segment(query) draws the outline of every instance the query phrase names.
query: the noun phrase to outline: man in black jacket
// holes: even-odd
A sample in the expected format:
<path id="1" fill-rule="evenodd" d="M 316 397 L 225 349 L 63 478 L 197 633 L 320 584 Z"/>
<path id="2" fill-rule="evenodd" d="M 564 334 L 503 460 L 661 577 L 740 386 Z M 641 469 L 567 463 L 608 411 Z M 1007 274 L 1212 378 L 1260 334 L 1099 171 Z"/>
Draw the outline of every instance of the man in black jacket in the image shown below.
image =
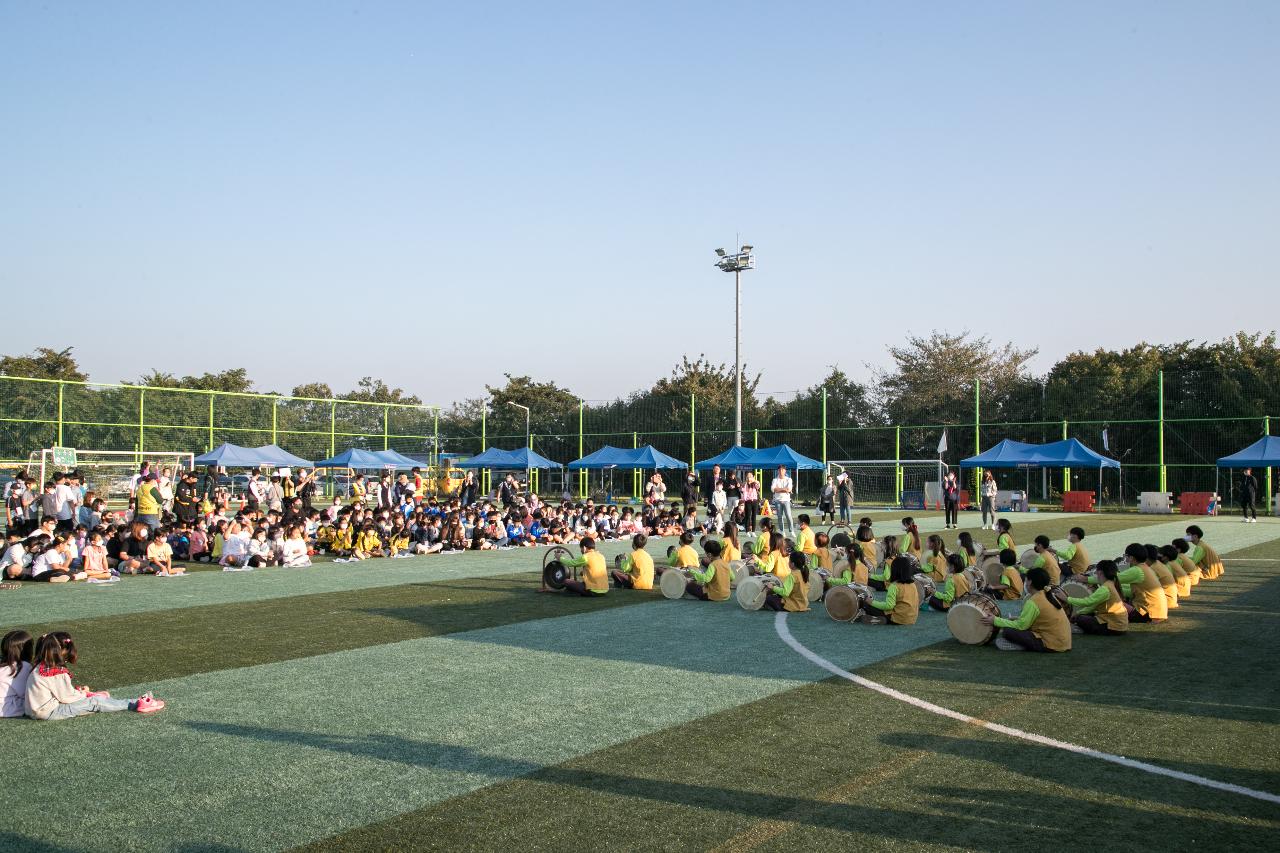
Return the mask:
<path id="1" fill-rule="evenodd" d="M 714 465 L 710 474 L 703 483 L 703 497 L 707 508 L 708 516 L 714 514 L 713 499 L 713 495 L 716 489 L 724 486 L 724 481 L 721 475 L 721 469 L 719 465 Z"/>
<path id="2" fill-rule="evenodd" d="M 1242 514 L 1246 523 L 1256 523 L 1257 519 L 1256 508 L 1258 489 L 1257 481 L 1252 474 L 1251 468 L 1245 468 L 1242 473 L 1240 488 Z"/>

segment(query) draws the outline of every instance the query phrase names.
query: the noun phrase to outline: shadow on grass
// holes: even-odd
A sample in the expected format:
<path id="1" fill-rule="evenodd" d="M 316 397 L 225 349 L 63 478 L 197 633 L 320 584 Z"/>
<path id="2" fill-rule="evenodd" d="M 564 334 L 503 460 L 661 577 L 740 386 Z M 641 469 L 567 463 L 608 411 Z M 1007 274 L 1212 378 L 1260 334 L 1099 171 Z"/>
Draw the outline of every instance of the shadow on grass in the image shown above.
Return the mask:
<path id="1" fill-rule="evenodd" d="M 798 792 L 765 792 L 692 784 L 666 779 L 645 778 L 524 761 L 486 754 L 466 746 L 417 741 L 393 735 L 343 737 L 249 726 L 212 723 L 187 723 L 200 733 L 239 737 L 325 750 L 427 769 L 483 775 L 495 781 L 523 777 L 535 782 L 602 795 L 643 800 L 659 805 L 725 813 L 751 819 L 779 819 L 816 828 L 883 836 L 886 840 L 932 842 L 997 832 L 1006 840 L 1010 831 L 1035 830 L 1035 837 L 1021 835 L 1026 849 L 1078 841 L 1079 826 L 1053 821 L 1054 814 L 1086 809 L 1100 821 L 1151 821 L 1165 838 L 1205 838 L 1263 849 L 1275 839 L 1272 829 L 1219 822 L 1201 817 L 1136 813 L 1130 804 L 1100 805 L 1064 797 L 1046 798 L 1037 793 L 1032 802 L 1023 791 L 953 791 L 932 788 L 922 799 L 945 813 L 932 815 L 909 806 L 891 808 L 877 805 L 822 801 Z M 1059 752 L 1020 743 L 1024 751 L 1011 755 L 1006 745 L 941 737 L 923 746 L 939 753 L 1030 768 L 1030 773 L 1045 781 L 1073 789 L 1081 784 L 1081 767 L 1077 760 L 1064 760 Z M 1089 788 L 1127 797 L 1136 795 L 1133 772 L 1104 765 L 1101 774 L 1087 776 Z M 917 739 L 904 736 L 885 737 L 884 742 L 905 752 L 922 748 Z M 985 809 L 974 809 L 973 797 L 980 797 Z M 1002 850 L 1018 847 L 1015 837 L 1013 845 L 1001 843 Z M 1152 785 L 1143 785 L 1142 792 L 1156 790 Z M 1192 796 L 1193 803 L 1202 803 L 1205 798 Z"/>

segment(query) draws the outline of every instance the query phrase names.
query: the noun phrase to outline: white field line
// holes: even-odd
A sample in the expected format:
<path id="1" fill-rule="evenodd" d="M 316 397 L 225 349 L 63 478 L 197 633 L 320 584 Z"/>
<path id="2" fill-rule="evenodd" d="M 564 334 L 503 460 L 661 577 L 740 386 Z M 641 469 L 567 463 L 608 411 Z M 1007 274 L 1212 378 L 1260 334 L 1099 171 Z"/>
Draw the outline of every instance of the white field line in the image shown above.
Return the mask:
<path id="1" fill-rule="evenodd" d="M 1134 769 L 1280 805 L 1280 796 L 1127 758 L 980 719 L 949 709 L 870 680 L 845 670 L 809 649 L 794 638 L 789 629 L 785 612 L 778 612 L 775 619 L 775 628 L 779 636 L 788 646 L 815 665 L 856 684 L 925 711 L 1015 738 L 1093 758 Z"/>

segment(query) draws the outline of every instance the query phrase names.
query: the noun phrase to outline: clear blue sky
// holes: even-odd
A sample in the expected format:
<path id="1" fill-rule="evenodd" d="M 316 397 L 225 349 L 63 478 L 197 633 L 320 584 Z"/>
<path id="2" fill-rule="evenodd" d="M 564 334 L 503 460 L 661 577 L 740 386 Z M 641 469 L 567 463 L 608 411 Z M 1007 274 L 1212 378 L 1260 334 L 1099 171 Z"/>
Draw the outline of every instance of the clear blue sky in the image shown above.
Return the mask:
<path id="1" fill-rule="evenodd" d="M 507 372 L 557 380 L 590 400 L 624 394 L 668 372 L 683 351 L 732 361 L 732 278 L 713 269 L 713 249 L 741 236 L 757 245 L 759 269 L 745 277 L 746 361 L 765 373 L 762 391 L 810 386 L 833 362 L 861 378 L 904 333 L 967 329 L 1042 350 L 1038 370 L 1071 349 L 1220 337 L 1238 329 L 1273 329 L 1280 304 L 1280 2 L 1204 2 L 556 3 L 0 3 L 0 13 L 0 276 L 8 330 L 0 353 L 71 345 L 95 380 L 133 379 L 154 367 L 179 374 L 245 366 L 265 389 L 323 379 L 342 392 L 367 373 L 403 386 L 435 404 L 477 395 Z"/>

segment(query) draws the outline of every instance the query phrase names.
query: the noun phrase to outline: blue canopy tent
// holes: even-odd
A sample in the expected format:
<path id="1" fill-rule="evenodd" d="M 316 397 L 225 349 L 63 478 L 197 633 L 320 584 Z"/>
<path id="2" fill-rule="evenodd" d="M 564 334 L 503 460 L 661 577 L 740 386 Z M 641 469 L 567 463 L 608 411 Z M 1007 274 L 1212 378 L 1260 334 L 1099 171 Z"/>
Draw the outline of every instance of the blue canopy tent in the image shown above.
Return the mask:
<path id="1" fill-rule="evenodd" d="M 321 468 L 344 468 L 374 470 L 388 467 L 386 462 L 372 451 L 356 448 L 351 448 L 330 458 L 316 462 L 314 467 Z"/>
<path id="2" fill-rule="evenodd" d="M 389 450 L 373 451 L 374 455 L 384 460 L 384 466 L 388 468 L 403 469 L 410 469 L 421 466 L 423 463 L 410 457 L 404 455 L 394 450 L 388 449 Z"/>
<path id="3" fill-rule="evenodd" d="M 255 468 L 273 463 L 263 455 L 259 449 L 247 448 L 228 443 L 223 443 L 216 448 L 195 458 L 192 464 L 199 465 L 214 465 L 222 467 L 232 467 Z"/>
<path id="4" fill-rule="evenodd" d="M 1266 473 L 1262 487 L 1265 493 L 1267 513 L 1273 512 L 1273 497 L 1271 475 L 1271 468 L 1280 466 L 1280 437 L 1268 435 L 1234 454 L 1219 458 L 1216 463 L 1217 468 L 1241 469 L 1246 468 L 1262 468 Z M 1220 485 L 1215 482 L 1215 491 L 1219 491 Z M 1233 493 L 1235 484 L 1233 480 L 1231 484 Z M 1231 496 L 1234 503 L 1234 493 Z"/>
<path id="5" fill-rule="evenodd" d="M 757 467 L 753 460 L 756 450 L 736 445 L 716 456 L 697 462 L 694 470 L 709 470 L 718 465 L 723 469 L 731 470 L 746 469 Z"/>
<path id="6" fill-rule="evenodd" d="M 513 467 L 519 469 L 549 469 L 562 467 L 561 463 L 550 460 L 526 447 L 510 451 L 510 457 Z"/>
<path id="7" fill-rule="evenodd" d="M 624 461 L 620 467 L 624 467 L 644 469 L 664 469 L 689 468 L 688 464 L 659 451 L 651 445 L 645 445 L 636 449 L 623 451 Z"/>
<path id="8" fill-rule="evenodd" d="M 1097 468 L 1099 473 L 1097 502 L 1101 503 L 1102 472 L 1106 469 L 1120 469 L 1122 464 L 1118 460 L 1098 454 L 1076 439 L 1067 439 L 1039 445 L 1005 439 L 983 453 L 961 460 L 959 465 L 962 469 L 985 468 L 1020 468 L 1028 470 L 1035 468 Z M 1121 480 L 1120 493 L 1124 486 Z"/>
<path id="9" fill-rule="evenodd" d="M 806 470 L 825 470 L 826 466 L 821 462 L 800 454 L 785 443 L 774 447 L 760 448 L 753 452 L 752 460 L 752 466 L 764 469 L 776 468 L 783 465 L 795 471 Z"/>
<path id="10" fill-rule="evenodd" d="M 608 445 L 607 445 L 575 461 L 568 463 L 567 468 L 571 470 L 603 470 L 623 466 L 626 462 L 626 455 L 629 451 Z"/>
<path id="11" fill-rule="evenodd" d="M 511 451 L 502 450 L 498 448 L 490 447 L 480 453 L 465 460 L 454 463 L 456 467 L 474 469 L 492 468 L 503 469 L 513 469 L 517 467 L 511 463 Z"/>
<path id="12" fill-rule="evenodd" d="M 1263 468 L 1280 467 L 1280 437 L 1274 436 L 1265 436 L 1259 440 L 1238 452 L 1218 459 L 1216 465 L 1220 468 Z"/>
<path id="13" fill-rule="evenodd" d="M 252 449 L 269 462 L 263 463 L 278 467 L 292 467 L 303 468 L 314 467 L 312 462 L 301 458 L 286 451 L 274 444 L 271 444 Z"/>

